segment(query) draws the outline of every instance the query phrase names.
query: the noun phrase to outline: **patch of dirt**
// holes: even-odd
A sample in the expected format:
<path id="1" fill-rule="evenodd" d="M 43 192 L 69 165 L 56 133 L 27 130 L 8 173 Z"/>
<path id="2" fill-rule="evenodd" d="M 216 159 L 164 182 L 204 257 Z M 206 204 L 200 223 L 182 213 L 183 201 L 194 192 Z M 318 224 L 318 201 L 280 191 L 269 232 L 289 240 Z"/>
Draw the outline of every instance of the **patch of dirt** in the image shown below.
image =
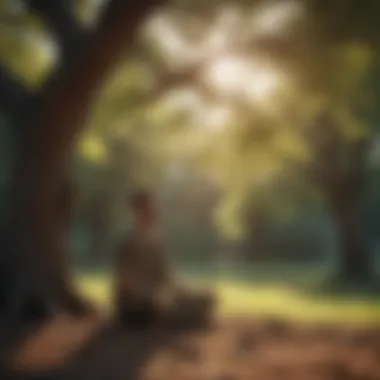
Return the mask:
<path id="1" fill-rule="evenodd" d="M 66 362 L 82 348 L 88 344 L 90 340 L 102 326 L 104 322 L 99 318 L 91 318 L 75 319 L 71 317 L 63 315 L 56 318 L 49 323 L 39 328 L 26 336 L 22 342 L 9 356 L 10 366 L 20 372 L 27 372 L 46 371 L 64 366 Z"/>
<path id="2" fill-rule="evenodd" d="M 374 328 L 361 329 L 338 326 L 313 326 L 294 324 L 281 321 L 257 321 L 237 319 L 228 319 L 223 321 L 208 331 L 177 332 L 160 329 L 140 330 L 129 330 L 116 326 L 77 322 L 66 320 L 44 329 L 24 346 L 14 364 L 25 369 L 42 370 L 41 363 L 45 361 L 57 365 L 55 373 L 50 372 L 48 379 L 61 380 L 120 380 L 277 380 L 380 380 L 380 329 Z"/>

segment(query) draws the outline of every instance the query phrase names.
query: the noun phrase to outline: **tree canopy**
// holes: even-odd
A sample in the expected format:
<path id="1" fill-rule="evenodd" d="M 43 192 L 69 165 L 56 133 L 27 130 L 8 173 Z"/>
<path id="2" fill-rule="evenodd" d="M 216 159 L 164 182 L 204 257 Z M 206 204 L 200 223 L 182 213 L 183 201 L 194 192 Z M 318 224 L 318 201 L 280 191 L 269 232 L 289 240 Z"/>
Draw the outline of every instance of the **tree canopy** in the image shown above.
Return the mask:
<path id="1" fill-rule="evenodd" d="M 174 163 L 195 167 L 210 179 L 220 195 L 215 216 L 223 233 L 233 237 L 248 230 L 251 223 L 248 210 L 265 209 L 267 213 L 283 214 L 302 207 L 303 202 L 319 205 L 321 196 L 334 192 L 337 186 L 354 186 L 366 171 L 367 159 L 376 130 L 375 98 L 378 91 L 378 49 L 379 28 L 376 23 L 380 8 L 376 1 L 323 2 L 310 0 L 286 1 L 236 1 L 232 3 L 216 0 L 211 2 L 187 1 L 174 1 L 151 17 L 143 27 L 139 36 L 98 96 L 77 149 L 76 162 L 108 175 L 110 188 L 118 188 L 120 195 L 127 189 L 160 182 L 170 174 Z M 3 64 L 30 89 L 39 88 L 52 70 L 58 53 L 51 33 L 36 15 L 32 15 L 16 2 L 3 0 L 0 5 L 0 52 Z M 84 0 L 76 3 L 75 14 L 81 25 L 95 24 L 102 1 Z M 88 192 L 94 191 L 90 184 Z"/>

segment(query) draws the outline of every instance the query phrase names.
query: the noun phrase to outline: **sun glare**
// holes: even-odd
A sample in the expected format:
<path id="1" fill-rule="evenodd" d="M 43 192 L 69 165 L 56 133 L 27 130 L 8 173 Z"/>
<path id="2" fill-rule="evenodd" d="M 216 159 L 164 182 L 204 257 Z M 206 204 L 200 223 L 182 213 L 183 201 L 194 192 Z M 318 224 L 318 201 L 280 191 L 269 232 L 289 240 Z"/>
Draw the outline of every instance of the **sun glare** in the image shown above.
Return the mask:
<path id="1" fill-rule="evenodd" d="M 158 48 L 158 51 L 162 53 L 162 58 L 165 60 L 169 67 L 176 68 L 189 65 L 198 61 L 202 56 L 202 52 L 199 48 L 199 46 L 190 44 L 181 34 L 176 28 L 172 21 L 165 15 L 160 15 L 151 20 L 147 29 L 148 34 L 155 42 Z"/>
<path id="2" fill-rule="evenodd" d="M 217 131 L 221 129 L 226 126 L 232 117 L 232 109 L 226 105 L 222 105 L 206 106 L 199 108 L 194 121 L 199 125 L 205 126 L 208 130 L 212 132 Z"/>
<path id="3" fill-rule="evenodd" d="M 272 4 L 262 6 L 254 15 L 253 20 L 254 32 L 257 34 L 275 34 L 286 33 L 291 25 L 302 17 L 303 13 L 303 9 L 299 2 L 290 0 L 283 2 L 279 2 Z"/>
<path id="4" fill-rule="evenodd" d="M 247 100 L 255 102 L 266 102 L 278 88 L 282 79 L 280 73 L 272 67 L 260 62 L 254 62 L 241 58 L 229 57 L 218 60 L 209 66 L 205 73 L 207 81 L 215 93 L 225 97 L 243 97 Z"/>

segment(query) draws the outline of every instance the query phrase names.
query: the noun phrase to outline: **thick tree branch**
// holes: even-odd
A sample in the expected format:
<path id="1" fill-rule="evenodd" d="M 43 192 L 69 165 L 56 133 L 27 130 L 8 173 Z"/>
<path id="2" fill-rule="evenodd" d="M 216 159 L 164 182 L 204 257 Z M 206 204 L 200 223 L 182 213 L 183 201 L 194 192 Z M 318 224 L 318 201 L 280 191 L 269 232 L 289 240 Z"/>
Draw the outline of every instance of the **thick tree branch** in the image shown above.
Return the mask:
<path id="1" fill-rule="evenodd" d="M 57 75 L 61 67 L 65 66 L 67 61 L 73 58 L 86 39 L 87 32 L 78 23 L 72 11 L 71 1 L 63 0 L 25 0 L 29 8 L 41 16 L 53 33 L 62 49 L 61 60 L 58 68 L 53 73 L 39 92 L 34 93 L 26 89 L 4 66 L 0 64 L 0 106 L 8 115 L 13 121 L 12 126 L 17 136 L 22 135 L 25 131 L 26 125 L 23 120 L 28 119 L 30 112 L 39 101 L 41 96 L 52 84 L 59 75 Z"/>
<path id="2" fill-rule="evenodd" d="M 17 138 L 21 139 L 25 132 L 29 127 L 29 118 L 35 107 L 38 103 L 42 101 L 42 96 L 50 90 L 48 90 L 60 76 L 60 72 L 62 68 L 66 67 L 68 61 L 74 58 L 81 46 L 85 43 L 87 32 L 77 21 L 72 11 L 72 2 L 69 0 L 25 0 L 29 8 L 37 14 L 41 16 L 56 38 L 62 50 L 59 65 L 48 78 L 42 89 L 34 93 L 26 89 L 4 66 L 0 65 L 0 105 L 12 120 L 12 126 Z"/>

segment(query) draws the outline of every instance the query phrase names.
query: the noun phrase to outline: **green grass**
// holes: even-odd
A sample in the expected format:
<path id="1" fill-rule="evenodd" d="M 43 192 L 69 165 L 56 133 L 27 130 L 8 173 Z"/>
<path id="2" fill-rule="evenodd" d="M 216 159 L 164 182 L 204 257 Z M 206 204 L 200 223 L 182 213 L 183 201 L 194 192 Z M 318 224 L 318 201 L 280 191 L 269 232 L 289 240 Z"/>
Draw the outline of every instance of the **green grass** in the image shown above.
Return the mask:
<path id="1" fill-rule="evenodd" d="M 303 284 L 317 277 L 316 272 L 294 271 L 284 271 L 279 272 L 277 267 L 277 276 L 271 276 L 263 270 L 251 271 L 251 281 L 240 273 L 233 275 L 219 272 L 211 274 L 206 271 L 195 275 L 193 270 L 188 270 L 184 276 L 185 280 L 189 285 L 206 286 L 214 289 L 219 299 L 220 313 L 224 315 L 242 315 L 283 317 L 303 321 L 314 322 L 368 324 L 380 324 L 380 298 L 358 296 L 337 296 L 331 297 L 314 294 L 303 290 Z M 79 287 L 88 297 L 105 306 L 109 305 L 111 278 L 105 274 L 80 274 L 77 278 Z M 289 277 L 296 281 L 290 282 Z"/>

